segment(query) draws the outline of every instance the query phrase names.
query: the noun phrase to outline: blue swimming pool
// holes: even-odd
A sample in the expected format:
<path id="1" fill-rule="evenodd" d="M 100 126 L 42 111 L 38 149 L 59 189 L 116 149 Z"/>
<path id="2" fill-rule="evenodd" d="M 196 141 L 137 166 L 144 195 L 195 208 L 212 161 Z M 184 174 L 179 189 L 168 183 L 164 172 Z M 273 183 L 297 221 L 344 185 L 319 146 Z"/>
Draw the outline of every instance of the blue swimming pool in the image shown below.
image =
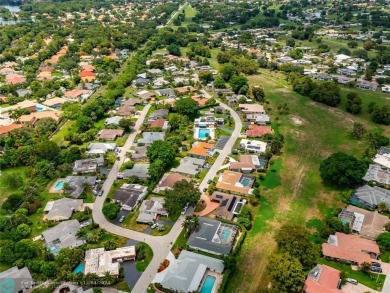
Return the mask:
<path id="1" fill-rule="evenodd" d="M 80 273 L 84 273 L 84 263 L 80 263 L 73 271 L 74 274 Z"/>
<path id="2" fill-rule="evenodd" d="M 199 139 L 204 139 L 208 137 L 206 136 L 210 136 L 210 130 L 208 129 L 199 129 L 198 136 Z"/>
<path id="3" fill-rule="evenodd" d="M 223 229 L 221 232 L 220 236 L 221 240 L 224 240 L 222 241 L 227 242 L 229 239 L 231 232 L 229 229 Z"/>
<path id="4" fill-rule="evenodd" d="M 39 111 L 37 112 L 42 111 L 44 110 L 44 107 L 40 105 L 36 105 L 36 111 Z"/>
<path id="5" fill-rule="evenodd" d="M 207 275 L 203 284 L 200 292 L 203 293 L 211 293 L 212 291 L 212 289 L 215 283 L 216 279 L 214 276 Z"/>
<path id="6" fill-rule="evenodd" d="M 243 178 L 242 182 L 241 180 L 242 185 L 246 187 L 249 186 L 250 186 L 251 180 L 252 179 L 247 178 Z"/>
<path id="7" fill-rule="evenodd" d="M 61 180 L 59 181 L 55 184 L 54 189 L 58 190 L 63 189 L 64 182 L 65 181 Z"/>

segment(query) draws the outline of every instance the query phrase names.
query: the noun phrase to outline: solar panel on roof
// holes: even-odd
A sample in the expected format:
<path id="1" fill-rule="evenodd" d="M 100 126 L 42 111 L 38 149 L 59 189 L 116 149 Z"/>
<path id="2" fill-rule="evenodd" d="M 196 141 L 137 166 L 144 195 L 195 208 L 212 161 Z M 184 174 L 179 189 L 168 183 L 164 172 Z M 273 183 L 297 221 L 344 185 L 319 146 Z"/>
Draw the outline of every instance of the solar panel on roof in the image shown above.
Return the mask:
<path id="1" fill-rule="evenodd" d="M 234 205 L 236 200 L 237 200 L 237 197 L 234 196 L 227 210 L 228 210 L 230 213 Z"/>
<path id="2" fill-rule="evenodd" d="M 226 205 L 228 201 L 228 199 L 226 199 L 222 201 L 220 205 L 220 207 L 222 207 L 226 206 Z"/>

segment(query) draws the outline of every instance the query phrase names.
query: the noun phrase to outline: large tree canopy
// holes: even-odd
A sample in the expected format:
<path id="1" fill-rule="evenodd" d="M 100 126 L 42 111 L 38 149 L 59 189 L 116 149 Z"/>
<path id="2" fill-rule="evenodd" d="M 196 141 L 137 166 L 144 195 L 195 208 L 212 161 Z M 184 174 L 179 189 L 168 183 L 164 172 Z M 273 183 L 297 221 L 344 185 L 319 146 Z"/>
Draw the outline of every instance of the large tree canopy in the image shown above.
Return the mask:
<path id="1" fill-rule="evenodd" d="M 187 116 L 190 118 L 194 118 L 198 111 L 199 107 L 198 103 L 194 100 L 190 98 L 183 98 L 176 101 L 174 107 L 176 109 L 177 113 Z"/>
<path id="2" fill-rule="evenodd" d="M 366 172 L 367 166 L 365 162 L 359 160 L 353 156 L 340 152 L 338 152 L 333 154 L 322 162 L 320 166 L 320 174 L 323 180 L 332 184 L 341 185 L 339 186 L 355 187 L 361 183 L 362 179 Z"/>
<path id="3" fill-rule="evenodd" d="M 179 210 L 183 209 L 187 204 L 190 206 L 195 206 L 200 198 L 200 191 L 196 188 L 195 188 L 193 184 L 184 180 L 175 183 L 172 190 L 167 190 L 165 196 L 165 201 L 164 206 L 169 213 L 174 213 Z"/>

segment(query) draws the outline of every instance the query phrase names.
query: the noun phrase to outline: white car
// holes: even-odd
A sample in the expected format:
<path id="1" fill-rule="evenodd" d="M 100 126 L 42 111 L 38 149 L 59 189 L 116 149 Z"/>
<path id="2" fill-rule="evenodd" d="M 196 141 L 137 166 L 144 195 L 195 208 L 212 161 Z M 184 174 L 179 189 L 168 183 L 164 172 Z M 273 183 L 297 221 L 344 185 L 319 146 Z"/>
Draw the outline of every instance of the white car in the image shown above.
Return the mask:
<path id="1" fill-rule="evenodd" d="M 153 229 L 157 228 L 159 224 L 158 223 L 154 223 L 151 227 L 151 229 Z"/>
<path id="2" fill-rule="evenodd" d="M 349 283 L 356 285 L 358 284 L 358 281 L 354 279 L 350 278 L 348 278 L 345 280 Z"/>

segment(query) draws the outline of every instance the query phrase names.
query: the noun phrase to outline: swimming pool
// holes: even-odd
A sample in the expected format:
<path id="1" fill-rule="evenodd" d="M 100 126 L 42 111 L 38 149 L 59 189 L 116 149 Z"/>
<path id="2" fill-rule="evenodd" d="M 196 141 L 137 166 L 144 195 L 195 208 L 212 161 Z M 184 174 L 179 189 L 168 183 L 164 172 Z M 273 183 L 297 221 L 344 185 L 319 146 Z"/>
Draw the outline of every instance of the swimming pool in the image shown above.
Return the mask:
<path id="1" fill-rule="evenodd" d="M 242 185 L 246 187 L 250 185 L 251 181 L 251 179 L 247 178 L 243 178 L 243 180 L 241 182 Z"/>
<path id="2" fill-rule="evenodd" d="M 54 189 L 58 190 L 63 189 L 64 181 L 62 180 L 60 180 L 55 184 Z"/>
<path id="3" fill-rule="evenodd" d="M 208 129 L 199 129 L 198 136 L 199 139 L 204 139 L 208 137 L 210 137 L 210 130 Z"/>
<path id="4" fill-rule="evenodd" d="M 203 284 L 200 292 L 203 293 L 211 293 L 216 280 L 216 277 L 208 275 L 207 275 Z"/>
<path id="5" fill-rule="evenodd" d="M 84 273 L 84 263 L 80 263 L 73 271 L 74 274 L 80 273 Z"/>
<path id="6" fill-rule="evenodd" d="M 229 229 L 223 229 L 221 232 L 220 236 L 221 240 L 224 240 L 222 241 L 227 242 L 229 239 L 231 232 Z"/>
<path id="7" fill-rule="evenodd" d="M 42 111 L 44 110 L 44 107 L 40 105 L 36 105 L 36 111 L 39 111 L 37 112 Z"/>

